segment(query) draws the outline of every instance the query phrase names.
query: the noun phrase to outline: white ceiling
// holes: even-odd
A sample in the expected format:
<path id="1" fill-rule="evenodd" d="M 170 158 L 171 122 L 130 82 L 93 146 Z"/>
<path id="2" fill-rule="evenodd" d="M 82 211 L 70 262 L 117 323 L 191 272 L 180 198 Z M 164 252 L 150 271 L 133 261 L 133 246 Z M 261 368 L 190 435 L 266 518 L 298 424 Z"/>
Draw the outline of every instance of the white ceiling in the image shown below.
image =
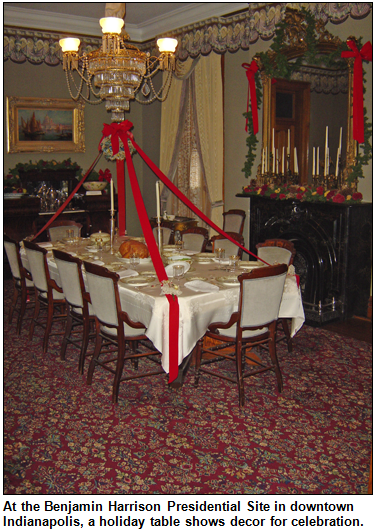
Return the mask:
<path id="1" fill-rule="evenodd" d="M 146 3 L 134 2 L 126 2 L 125 28 L 133 41 L 140 42 L 146 41 L 166 32 L 213 17 L 217 17 L 249 7 L 249 3 L 227 2 L 207 2 L 203 3 L 171 2 L 150 2 Z M 94 36 L 102 36 L 98 20 L 105 15 L 105 3 L 99 2 L 90 3 L 86 2 L 77 3 L 73 2 L 26 2 L 4 2 L 4 25 L 26 28 Z"/>

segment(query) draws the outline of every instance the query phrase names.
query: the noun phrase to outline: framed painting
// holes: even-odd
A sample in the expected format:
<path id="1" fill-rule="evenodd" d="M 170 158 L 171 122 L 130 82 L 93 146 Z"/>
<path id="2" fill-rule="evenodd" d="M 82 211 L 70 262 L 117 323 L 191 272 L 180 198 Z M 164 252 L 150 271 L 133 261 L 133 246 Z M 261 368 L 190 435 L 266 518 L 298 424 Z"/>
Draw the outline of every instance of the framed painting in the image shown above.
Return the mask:
<path id="1" fill-rule="evenodd" d="M 7 149 L 8 153 L 31 152 L 85 152 L 84 103 L 63 99 L 7 97 Z"/>

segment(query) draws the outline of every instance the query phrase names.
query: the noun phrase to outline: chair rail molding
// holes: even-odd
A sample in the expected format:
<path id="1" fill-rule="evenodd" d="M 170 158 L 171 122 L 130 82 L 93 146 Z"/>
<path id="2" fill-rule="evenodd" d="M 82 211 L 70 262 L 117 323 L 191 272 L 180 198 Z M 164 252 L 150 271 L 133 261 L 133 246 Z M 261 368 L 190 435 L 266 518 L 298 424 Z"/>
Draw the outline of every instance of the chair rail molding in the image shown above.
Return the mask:
<path id="1" fill-rule="evenodd" d="M 217 53 L 235 52 L 240 49 L 246 50 L 260 39 L 266 41 L 274 37 L 276 24 L 283 18 L 285 10 L 289 3 L 255 4 L 250 4 L 249 8 L 226 16 L 209 18 L 168 32 L 169 36 L 178 39 L 177 58 L 183 61 L 190 57 L 194 58 L 200 55 L 207 55 L 213 51 Z M 62 52 L 58 43 L 59 39 L 63 37 L 63 33 L 44 31 L 22 28 L 6 25 L 4 29 L 4 61 L 8 60 L 21 64 L 27 62 L 37 65 L 44 63 L 51 66 L 55 66 L 62 62 Z M 372 8 L 372 3 L 294 3 L 295 8 L 303 6 L 311 11 L 315 17 L 325 23 L 329 21 L 336 24 L 342 23 L 349 17 L 360 20 L 368 16 Z M 100 47 L 101 38 L 95 37 L 82 36 L 81 50 L 86 53 Z M 142 51 L 155 52 L 156 48 L 156 38 L 138 45 Z M 166 36 L 167 33 L 159 36 Z"/>

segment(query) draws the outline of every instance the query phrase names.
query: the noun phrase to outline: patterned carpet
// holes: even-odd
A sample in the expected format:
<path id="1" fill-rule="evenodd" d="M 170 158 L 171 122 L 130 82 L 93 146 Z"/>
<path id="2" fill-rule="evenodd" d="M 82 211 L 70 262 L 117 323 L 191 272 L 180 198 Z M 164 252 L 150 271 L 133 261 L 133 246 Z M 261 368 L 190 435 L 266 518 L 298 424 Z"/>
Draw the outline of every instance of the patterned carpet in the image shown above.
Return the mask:
<path id="1" fill-rule="evenodd" d="M 15 337 L 15 316 L 11 325 L 4 325 L 4 494 L 357 494 L 366 493 L 370 460 L 372 417 L 372 368 L 371 345 L 319 329 L 304 326 L 295 339 L 294 352 L 289 354 L 284 344 L 279 344 L 279 358 L 284 380 L 284 392 L 278 395 L 274 374 L 268 373 L 246 381 L 246 405 L 244 411 L 238 411 L 237 387 L 222 380 L 202 376 L 199 388 L 195 390 L 191 372 L 180 390 L 171 390 L 164 375 L 120 385 L 119 406 L 111 405 L 111 374 L 97 371 L 91 387 L 86 386 L 84 377 L 79 376 L 77 352 L 68 348 L 67 361 L 59 360 L 59 338 L 52 336 L 48 356 L 42 357 L 42 335 L 39 329 L 31 343 L 27 341 L 28 324 L 24 325 L 21 337 Z M 8 315 L 11 282 L 5 283 L 4 315 Z"/>

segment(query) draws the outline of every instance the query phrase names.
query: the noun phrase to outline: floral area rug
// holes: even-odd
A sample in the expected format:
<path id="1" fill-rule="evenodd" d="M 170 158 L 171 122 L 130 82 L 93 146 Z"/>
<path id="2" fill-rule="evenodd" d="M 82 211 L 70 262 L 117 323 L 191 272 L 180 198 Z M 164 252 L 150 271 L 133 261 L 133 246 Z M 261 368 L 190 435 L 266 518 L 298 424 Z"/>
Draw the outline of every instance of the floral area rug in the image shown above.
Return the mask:
<path id="1" fill-rule="evenodd" d="M 66 362 L 59 359 L 60 337 L 51 336 L 48 354 L 42 357 L 42 330 L 37 330 L 31 343 L 27 341 L 28 323 L 24 323 L 20 338 L 15 334 L 16 316 L 11 324 L 4 323 L 4 493 L 10 494 L 366 494 L 371 450 L 371 426 L 372 380 L 371 345 L 320 329 L 304 326 L 295 338 L 293 353 L 289 353 L 283 341 L 277 346 L 284 383 L 282 395 L 277 392 L 275 374 L 269 372 L 246 380 L 246 404 L 243 412 L 238 409 L 237 387 L 223 380 L 202 375 L 198 389 L 193 385 L 193 374 L 190 370 L 180 390 L 169 389 L 165 375 L 121 383 L 118 407 L 111 403 L 112 374 L 99 370 L 95 372 L 92 386 L 86 386 L 85 377 L 78 374 L 78 352 L 68 347 Z M 4 318 L 8 315 L 11 284 L 8 280 L 5 284 Z"/>

